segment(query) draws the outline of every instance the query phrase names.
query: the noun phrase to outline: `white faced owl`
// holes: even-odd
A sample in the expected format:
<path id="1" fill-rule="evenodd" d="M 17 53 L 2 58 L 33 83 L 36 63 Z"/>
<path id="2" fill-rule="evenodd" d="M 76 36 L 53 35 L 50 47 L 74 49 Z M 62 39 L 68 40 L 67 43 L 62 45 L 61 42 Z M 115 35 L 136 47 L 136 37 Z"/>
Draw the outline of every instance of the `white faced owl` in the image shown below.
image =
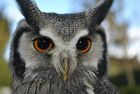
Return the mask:
<path id="1" fill-rule="evenodd" d="M 112 4 L 113 0 L 101 0 L 93 10 L 86 11 L 79 13 L 67 14 L 45 13 L 41 11 L 37 6 L 33 0 L 16 0 L 18 4 L 25 19 L 21 20 L 18 25 L 13 37 L 11 45 L 11 50 L 9 63 L 13 74 L 13 94 L 116 94 L 118 93 L 115 87 L 109 82 L 107 74 L 107 47 L 105 34 L 103 29 L 100 28 L 100 24 L 104 19 L 108 12 Z"/>

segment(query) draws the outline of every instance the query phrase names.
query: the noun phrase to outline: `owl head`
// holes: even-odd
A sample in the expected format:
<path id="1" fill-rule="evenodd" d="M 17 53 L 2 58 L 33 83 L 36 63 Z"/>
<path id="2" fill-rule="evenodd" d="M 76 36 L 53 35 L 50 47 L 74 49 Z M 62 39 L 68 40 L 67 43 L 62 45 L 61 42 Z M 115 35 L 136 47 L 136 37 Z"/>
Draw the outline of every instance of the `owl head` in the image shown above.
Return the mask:
<path id="1" fill-rule="evenodd" d="M 32 0 L 16 0 L 20 7 L 21 11 L 25 18 L 25 19 L 20 21 L 14 34 L 12 44 L 11 42 L 11 47 L 10 66 L 12 67 L 14 78 L 21 79 L 42 75 L 42 76 L 51 75 L 47 77 L 54 77 L 60 80 L 64 81 L 68 81 L 75 77 L 81 77 L 78 79 L 89 77 L 90 74 L 99 77 L 103 78 L 106 74 L 107 67 L 106 60 L 106 56 L 107 48 L 105 35 L 104 31 L 100 27 L 101 22 L 103 21 L 108 12 L 113 0 L 101 0 L 94 9 L 79 13 L 70 14 L 66 14 L 46 13 L 42 12 Z"/>

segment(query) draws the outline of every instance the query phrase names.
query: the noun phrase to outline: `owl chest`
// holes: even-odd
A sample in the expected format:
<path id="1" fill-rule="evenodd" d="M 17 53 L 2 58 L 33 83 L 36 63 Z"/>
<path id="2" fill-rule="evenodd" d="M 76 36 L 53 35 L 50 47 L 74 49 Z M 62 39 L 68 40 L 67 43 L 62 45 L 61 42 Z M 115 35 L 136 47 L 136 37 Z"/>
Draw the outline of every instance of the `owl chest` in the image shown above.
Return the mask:
<path id="1" fill-rule="evenodd" d="M 44 81 L 36 81 L 28 82 L 24 81 L 24 83 L 18 82 L 14 82 L 14 85 L 15 87 L 13 91 L 14 93 L 12 94 L 95 94 L 93 89 L 88 87 L 87 86 L 83 84 L 77 85 L 77 83 L 64 83 L 60 82 L 56 81 L 58 82 Z"/>

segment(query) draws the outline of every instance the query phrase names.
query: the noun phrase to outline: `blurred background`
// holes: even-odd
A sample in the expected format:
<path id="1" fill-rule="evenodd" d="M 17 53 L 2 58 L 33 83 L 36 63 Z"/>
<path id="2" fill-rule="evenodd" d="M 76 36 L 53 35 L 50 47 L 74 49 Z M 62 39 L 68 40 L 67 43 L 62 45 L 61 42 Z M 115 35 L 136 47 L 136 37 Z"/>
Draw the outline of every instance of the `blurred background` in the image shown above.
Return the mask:
<path id="1" fill-rule="evenodd" d="M 112 83 L 116 85 L 122 94 L 140 94 L 140 9 L 140 0 L 135 0 L 136 2 L 133 0 L 114 0 L 114 3 L 107 17 L 102 24 L 106 31 L 107 37 L 108 47 L 109 61 L 108 68 L 109 78 L 112 82 Z M 11 94 L 10 89 L 12 81 L 12 76 L 9 69 L 8 65 L 9 51 L 9 45 L 11 37 L 13 34 L 19 20 L 24 18 L 19 11 L 18 7 L 16 4 L 15 0 L 0 0 L 0 94 Z M 54 12 L 62 14 L 67 13 L 75 13 L 94 8 L 97 1 L 100 1 L 98 0 L 47 0 L 35 0 L 37 4 L 42 11 L 49 12 Z"/>

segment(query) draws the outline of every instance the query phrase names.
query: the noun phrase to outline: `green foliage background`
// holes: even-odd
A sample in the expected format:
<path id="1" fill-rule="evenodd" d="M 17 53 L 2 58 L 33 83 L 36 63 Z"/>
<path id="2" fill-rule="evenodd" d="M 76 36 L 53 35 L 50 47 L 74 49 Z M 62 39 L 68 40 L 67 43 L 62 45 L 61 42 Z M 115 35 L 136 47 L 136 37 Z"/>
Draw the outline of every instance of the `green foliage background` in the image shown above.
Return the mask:
<path id="1" fill-rule="evenodd" d="M 9 23 L 7 19 L 3 17 L 2 12 L 0 12 L 0 87 L 6 86 L 10 86 L 11 84 L 11 76 L 9 68 L 7 63 L 4 58 L 4 54 L 5 48 L 9 38 Z"/>

